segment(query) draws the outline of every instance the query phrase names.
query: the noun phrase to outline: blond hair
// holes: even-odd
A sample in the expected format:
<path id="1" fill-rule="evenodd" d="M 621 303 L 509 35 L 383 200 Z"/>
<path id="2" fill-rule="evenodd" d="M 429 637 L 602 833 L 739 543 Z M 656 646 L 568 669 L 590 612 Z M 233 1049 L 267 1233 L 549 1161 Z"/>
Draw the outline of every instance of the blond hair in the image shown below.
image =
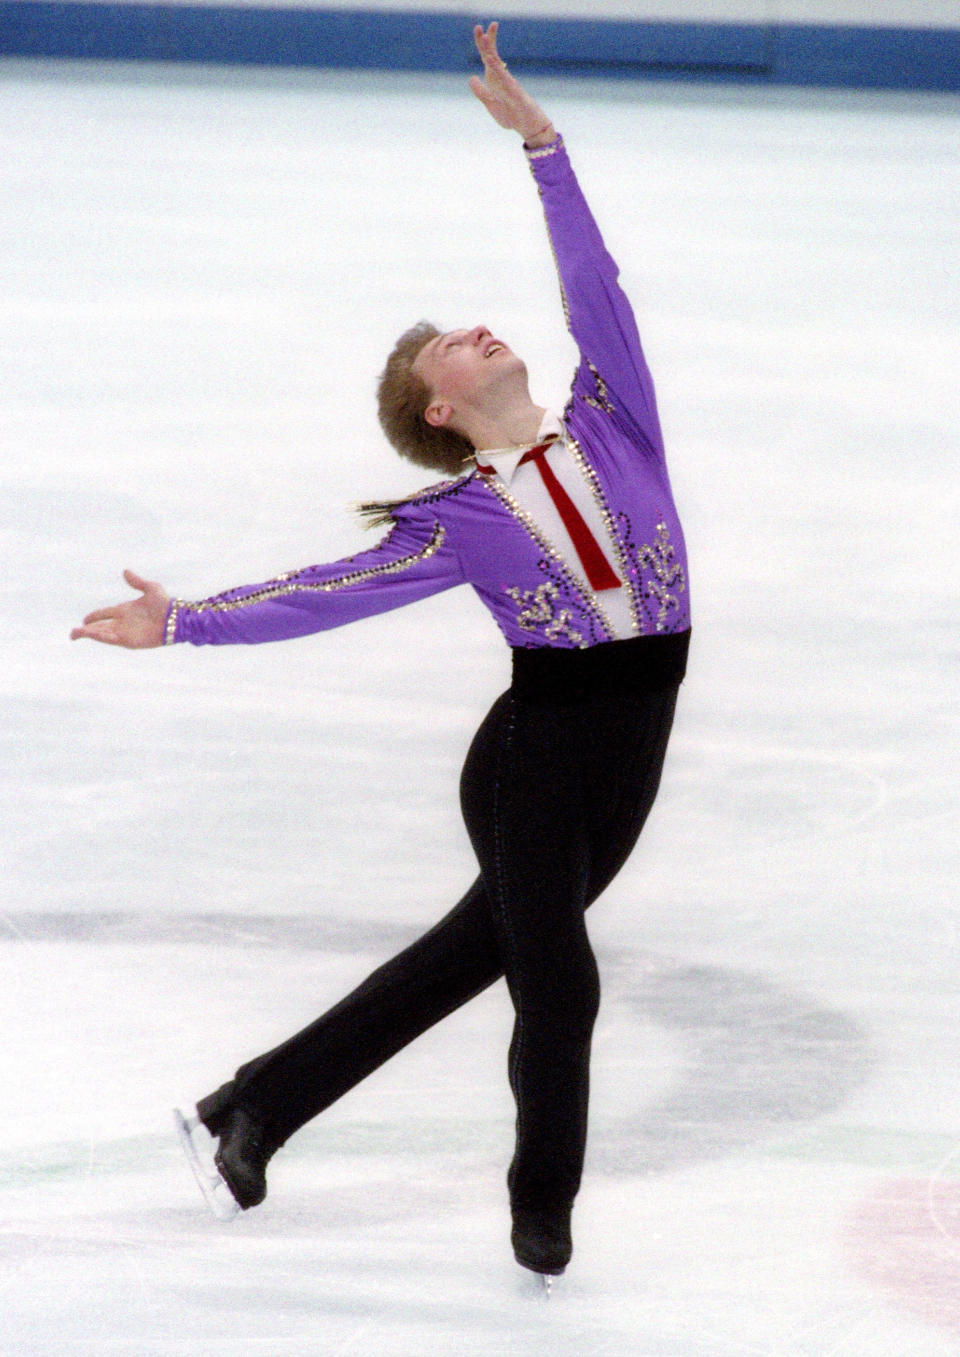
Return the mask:
<path id="1" fill-rule="evenodd" d="M 443 333 L 429 322 L 421 321 L 400 336 L 388 358 L 378 386 L 378 411 L 380 423 L 389 441 L 398 453 L 418 465 L 450 475 L 458 475 L 475 450 L 468 439 L 448 428 L 436 428 L 427 423 L 423 415 L 432 398 L 428 385 L 413 369 L 413 364 L 426 343 Z"/>

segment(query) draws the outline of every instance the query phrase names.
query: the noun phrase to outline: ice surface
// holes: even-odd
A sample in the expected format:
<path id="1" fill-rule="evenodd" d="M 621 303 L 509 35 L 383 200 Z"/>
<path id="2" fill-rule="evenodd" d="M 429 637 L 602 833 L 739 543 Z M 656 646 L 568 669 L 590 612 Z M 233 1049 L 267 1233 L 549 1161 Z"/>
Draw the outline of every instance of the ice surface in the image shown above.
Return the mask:
<path id="1" fill-rule="evenodd" d="M 631 863 L 592 914 L 605 996 L 596 1038 L 588 1171 L 575 1216 L 576 1259 L 548 1306 L 511 1261 L 505 1188 L 512 1115 L 504 1068 L 511 1013 L 501 986 L 442 1024 L 292 1140 L 272 1164 L 268 1202 L 227 1227 L 207 1217 L 170 1129 L 169 1107 L 205 1094 L 239 1063 L 309 1020 L 449 906 L 474 874 L 455 800 L 460 761 L 474 727 L 507 678 L 503 642 L 472 595 L 462 590 L 339 632 L 282 646 L 129 654 L 66 639 L 87 609 L 122 596 L 127 564 L 189 598 L 355 550 L 366 542 L 346 506 L 418 483 L 381 441 L 371 394 L 398 331 L 425 314 L 448 326 L 487 321 L 529 359 L 537 398 L 562 404 L 573 363 L 536 196 L 520 153 L 455 80 L 5 64 L 0 69 L 0 301 L 5 752 L 0 1086 L 0 1352 L 9 1353 L 498 1357 L 942 1357 L 960 1351 L 960 1107 L 957 1040 L 957 523 L 958 101 L 590 84 L 538 86 L 566 139 L 642 320 L 691 549 L 695 644 L 660 802 Z"/>

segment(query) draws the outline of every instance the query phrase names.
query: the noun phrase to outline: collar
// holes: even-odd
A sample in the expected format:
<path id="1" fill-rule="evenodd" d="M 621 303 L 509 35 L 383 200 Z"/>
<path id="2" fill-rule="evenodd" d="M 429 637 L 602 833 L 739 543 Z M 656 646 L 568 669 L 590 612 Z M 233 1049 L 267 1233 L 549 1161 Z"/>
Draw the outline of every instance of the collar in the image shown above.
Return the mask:
<path id="1" fill-rule="evenodd" d="M 522 446 L 497 449 L 484 449 L 476 454 L 476 458 L 485 465 L 493 467 L 501 480 L 508 484 L 512 481 L 523 455 L 532 447 L 554 436 L 562 438 L 564 434 L 564 428 L 561 418 L 554 411 L 546 410 L 535 440 L 531 443 Z"/>

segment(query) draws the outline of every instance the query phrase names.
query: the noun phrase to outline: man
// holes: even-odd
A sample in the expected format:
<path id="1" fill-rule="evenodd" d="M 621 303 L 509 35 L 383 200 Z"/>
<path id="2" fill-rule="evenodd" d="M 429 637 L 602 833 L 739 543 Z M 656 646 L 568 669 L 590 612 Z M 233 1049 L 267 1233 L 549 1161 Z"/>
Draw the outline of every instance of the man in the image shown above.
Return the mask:
<path id="1" fill-rule="evenodd" d="M 460 474 L 401 501 L 365 506 L 370 518 L 390 525 L 379 545 L 344 561 L 319 565 L 189 604 L 126 571 L 139 599 L 94 612 L 72 634 L 119 645 L 256 643 L 326 630 L 469 581 L 490 610 L 512 648 L 513 684 L 494 705 L 471 745 L 461 782 L 461 806 L 481 870 L 477 881 L 447 917 L 305 1030 L 251 1062 L 197 1106 L 197 1116 L 181 1127 L 191 1156 L 201 1124 L 217 1141 L 217 1180 L 244 1210 L 264 1200 L 266 1163 L 291 1134 L 431 1025 L 505 974 L 516 1014 L 508 1068 L 517 1107 L 516 1150 L 508 1173 L 514 1254 L 521 1265 L 546 1275 L 560 1274 L 571 1257 L 570 1213 L 580 1183 L 586 1138 L 590 1039 L 599 1001 L 599 982 L 583 914 L 626 861 L 655 798 L 690 638 L 684 542 L 667 475 L 653 389 L 630 308 L 554 127 L 500 60 L 494 24 L 474 31 L 485 74 L 470 86 L 500 125 L 521 134 L 542 201 L 559 272 L 565 316 L 582 355 L 562 418 L 532 402 L 524 362 L 483 325 L 446 332 L 420 324 L 400 338 L 380 382 L 380 422 L 399 452 L 420 464 Z"/>

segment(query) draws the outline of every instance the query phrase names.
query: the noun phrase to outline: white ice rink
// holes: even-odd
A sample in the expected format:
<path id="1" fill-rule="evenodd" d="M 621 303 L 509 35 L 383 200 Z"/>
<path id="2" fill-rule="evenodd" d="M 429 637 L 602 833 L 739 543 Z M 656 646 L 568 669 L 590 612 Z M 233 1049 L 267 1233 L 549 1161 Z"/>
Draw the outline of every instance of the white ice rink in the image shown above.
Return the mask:
<path id="1" fill-rule="evenodd" d="M 573 366 L 538 202 L 516 138 L 497 129 L 458 79 L 260 73 L 0 64 L 0 429 L 2 433 L 4 792 L 0 1090 L 0 1353 L 101 1357 L 944 1357 L 960 1352 L 960 932 L 958 925 L 958 375 L 960 100 L 534 81 L 561 129 L 641 318 L 691 551 L 694 646 L 661 798 L 631 864 L 590 914 L 605 992 L 595 1045 L 591 1134 L 570 1270 L 547 1305 L 512 1261 L 504 1177 L 513 1133 L 504 1062 L 511 1015 L 502 985 L 442 1024 L 293 1139 L 272 1163 L 268 1202 L 226 1227 L 207 1216 L 172 1135 L 169 1116 L 317 1014 L 452 904 L 475 871 L 455 800 L 461 757 L 509 668 L 501 636 L 467 589 L 337 632 L 271 647 L 128 653 L 66 639 L 84 611 L 127 595 L 119 571 L 129 565 L 188 599 L 365 547 L 349 503 L 426 483 L 384 445 L 372 393 L 392 339 L 413 320 L 490 325 L 528 359 L 539 401 L 562 404 Z"/>

